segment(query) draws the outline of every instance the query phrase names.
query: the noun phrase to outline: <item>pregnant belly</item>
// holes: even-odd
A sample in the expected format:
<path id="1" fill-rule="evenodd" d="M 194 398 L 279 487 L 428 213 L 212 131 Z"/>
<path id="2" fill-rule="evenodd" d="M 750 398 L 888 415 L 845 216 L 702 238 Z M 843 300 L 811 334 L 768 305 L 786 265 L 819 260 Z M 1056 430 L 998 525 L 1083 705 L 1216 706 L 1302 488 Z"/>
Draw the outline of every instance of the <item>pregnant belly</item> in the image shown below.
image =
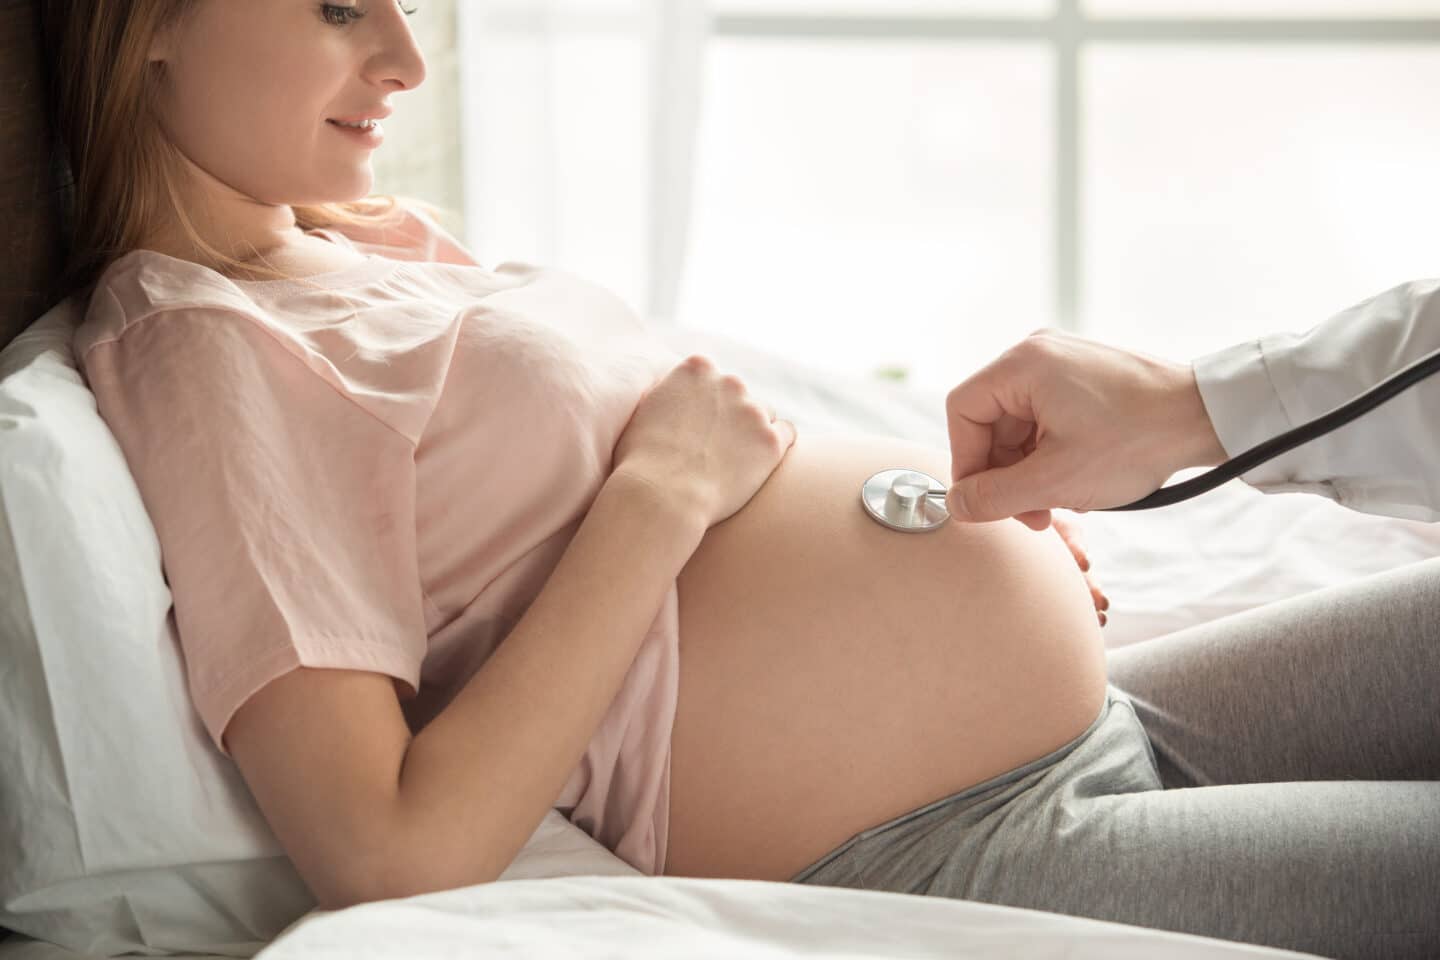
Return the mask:
<path id="1" fill-rule="evenodd" d="M 1034 532 L 1013 519 L 985 524 L 948 523 L 934 533 L 904 534 L 876 525 L 859 505 L 864 479 L 883 468 L 911 467 L 948 482 L 949 450 L 880 435 L 802 434 L 771 478 L 739 513 L 709 530 L 678 578 L 680 651 L 679 695 L 672 743 L 667 875 L 786 880 L 856 833 L 1044 755 L 1079 735 L 1100 711 L 1106 679 L 1103 643 L 1088 585 L 1056 531 Z"/>

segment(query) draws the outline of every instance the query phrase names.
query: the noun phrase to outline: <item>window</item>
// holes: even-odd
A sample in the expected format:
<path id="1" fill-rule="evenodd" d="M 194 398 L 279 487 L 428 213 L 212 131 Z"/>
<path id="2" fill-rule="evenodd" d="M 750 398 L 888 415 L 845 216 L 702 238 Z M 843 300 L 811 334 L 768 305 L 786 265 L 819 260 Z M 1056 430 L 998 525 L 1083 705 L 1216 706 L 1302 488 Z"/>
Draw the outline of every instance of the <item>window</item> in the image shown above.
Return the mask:
<path id="1" fill-rule="evenodd" d="M 686 325 L 717 330 L 817 367 L 862 375 L 899 367 L 918 385 L 946 389 L 1040 326 L 1054 326 L 1179 361 L 1278 330 L 1302 331 L 1391 285 L 1440 273 L 1439 115 L 1430 92 L 1440 87 L 1440 0 L 952 0 L 715 0 L 717 33 L 708 56 L 687 266 L 677 314 Z"/>

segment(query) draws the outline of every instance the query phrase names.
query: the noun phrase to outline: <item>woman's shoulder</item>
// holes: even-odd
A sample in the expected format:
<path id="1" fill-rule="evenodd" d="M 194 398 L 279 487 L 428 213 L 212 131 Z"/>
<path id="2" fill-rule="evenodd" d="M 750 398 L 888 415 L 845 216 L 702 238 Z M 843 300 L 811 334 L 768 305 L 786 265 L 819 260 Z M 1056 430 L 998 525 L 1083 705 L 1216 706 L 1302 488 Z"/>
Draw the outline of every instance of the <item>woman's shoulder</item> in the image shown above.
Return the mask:
<path id="1" fill-rule="evenodd" d="M 200 264 L 138 247 L 120 256 L 101 273 L 92 289 L 81 320 L 72 336 L 72 347 L 77 358 L 82 360 L 92 347 L 104 341 L 118 339 L 131 326 L 151 316 L 177 309 L 203 310 L 212 309 L 250 315 L 256 306 L 222 275 Z"/>

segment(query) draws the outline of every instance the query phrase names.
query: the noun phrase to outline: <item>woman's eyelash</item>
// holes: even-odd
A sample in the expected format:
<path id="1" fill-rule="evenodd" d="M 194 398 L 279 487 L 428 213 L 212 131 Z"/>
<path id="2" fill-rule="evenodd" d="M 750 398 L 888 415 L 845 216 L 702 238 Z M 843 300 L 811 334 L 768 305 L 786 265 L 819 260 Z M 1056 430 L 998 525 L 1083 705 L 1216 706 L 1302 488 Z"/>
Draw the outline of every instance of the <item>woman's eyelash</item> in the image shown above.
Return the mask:
<path id="1" fill-rule="evenodd" d="M 344 25 L 359 19 L 364 15 L 357 11 L 355 7 L 321 3 L 322 16 L 327 23 L 338 25 Z"/>
<path id="2" fill-rule="evenodd" d="M 329 23 L 336 25 L 345 25 L 362 19 L 366 15 L 366 11 L 356 6 L 321 3 L 322 17 Z M 402 12 L 408 16 L 418 13 L 418 8 L 408 8 L 401 6 Z"/>

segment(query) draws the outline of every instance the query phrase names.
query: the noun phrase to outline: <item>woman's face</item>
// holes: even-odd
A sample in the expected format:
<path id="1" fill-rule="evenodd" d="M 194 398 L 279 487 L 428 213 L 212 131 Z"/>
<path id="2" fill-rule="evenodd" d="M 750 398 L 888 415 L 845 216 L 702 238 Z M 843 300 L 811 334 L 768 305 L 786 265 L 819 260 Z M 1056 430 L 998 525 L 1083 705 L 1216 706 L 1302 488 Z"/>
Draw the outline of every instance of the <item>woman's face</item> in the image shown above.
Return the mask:
<path id="1" fill-rule="evenodd" d="M 427 68 L 403 11 L 424 0 L 340 0 L 328 5 L 315 0 L 197 0 L 192 13 L 175 32 L 158 36 L 149 56 L 167 63 L 160 108 L 164 133 L 193 167 L 215 219 L 248 235 L 280 214 L 294 220 L 288 205 L 352 200 L 368 195 L 372 190 L 371 145 L 326 121 L 389 113 L 391 93 L 418 88 Z"/>

